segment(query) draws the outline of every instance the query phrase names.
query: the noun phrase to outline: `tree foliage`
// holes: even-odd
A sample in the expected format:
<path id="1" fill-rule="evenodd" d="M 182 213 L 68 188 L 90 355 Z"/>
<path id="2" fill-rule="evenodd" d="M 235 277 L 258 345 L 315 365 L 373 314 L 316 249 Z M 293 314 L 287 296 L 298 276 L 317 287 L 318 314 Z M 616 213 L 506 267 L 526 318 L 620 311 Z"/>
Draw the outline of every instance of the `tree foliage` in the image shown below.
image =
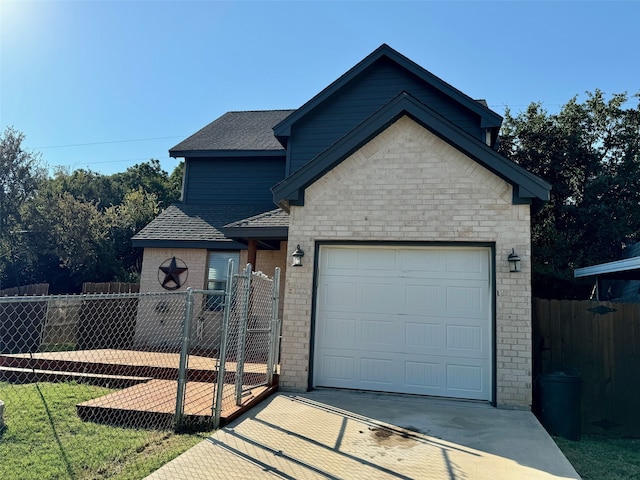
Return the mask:
<path id="1" fill-rule="evenodd" d="M 49 178 L 41 165 L 39 155 L 27 152 L 22 147 L 24 135 L 8 128 L 0 139 L 0 289 L 38 282 L 48 282 L 53 293 L 78 292 L 85 281 L 136 281 L 141 269 L 142 250 L 131 248 L 131 237 L 152 220 L 165 207 L 179 199 L 182 175 L 182 163 L 170 176 L 161 167 L 159 161 L 153 159 L 128 168 L 125 172 L 108 175 L 81 169 L 73 171 L 59 169 Z"/>
<path id="2" fill-rule="evenodd" d="M 155 193 L 149 193 L 141 187 L 126 193 L 121 204 L 109 208 L 104 214 L 107 220 L 108 236 L 112 241 L 113 249 L 112 256 L 118 267 L 117 277 L 125 281 L 131 281 L 136 279 L 141 270 L 142 264 L 141 249 L 132 247 L 130 241 L 132 237 L 159 214 L 161 210 L 158 198 Z"/>
<path id="3" fill-rule="evenodd" d="M 533 287 L 534 295 L 546 298 L 587 298 L 592 281 L 575 281 L 572 269 L 620 259 L 623 245 L 640 241 L 640 104 L 635 96 L 636 107 L 625 108 L 630 98 L 625 94 L 616 94 L 607 100 L 603 92 L 596 90 L 581 103 L 574 97 L 555 114 L 550 114 L 538 103 L 533 103 L 524 111 L 514 116 L 507 110 L 501 134 L 501 153 L 552 184 L 551 200 L 543 205 L 535 205 L 532 221 Z"/>
<path id="4" fill-rule="evenodd" d="M 39 155 L 24 150 L 22 146 L 24 135 L 9 126 L 0 136 L 0 288 L 6 285 L 2 278 L 19 269 L 20 257 L 24 249 L 24 241 L 21 223 L 21 206 L 36 194 L 39 183 L 44 179 L 46 174 L 41 164 Z"/>

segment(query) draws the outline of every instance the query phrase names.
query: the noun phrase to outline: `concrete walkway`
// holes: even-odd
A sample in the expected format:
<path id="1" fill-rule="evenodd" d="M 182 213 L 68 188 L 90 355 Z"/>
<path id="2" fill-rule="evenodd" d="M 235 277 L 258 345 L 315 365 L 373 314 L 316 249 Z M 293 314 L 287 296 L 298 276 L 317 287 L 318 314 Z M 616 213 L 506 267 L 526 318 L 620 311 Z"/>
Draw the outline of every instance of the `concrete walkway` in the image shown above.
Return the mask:
<path id="1" fill-rule="evenodd" d="M 450 479 L 510 480 L 515 479 L 576 479 L 580 478 L 531 412 L 494 409 L 486 404 L 407 396 L 328 390 L 318 390 L 303 394 L 276 394 L 150 476 L 149 479 L 251 479 L 258 478 L 313 479 Z"/>

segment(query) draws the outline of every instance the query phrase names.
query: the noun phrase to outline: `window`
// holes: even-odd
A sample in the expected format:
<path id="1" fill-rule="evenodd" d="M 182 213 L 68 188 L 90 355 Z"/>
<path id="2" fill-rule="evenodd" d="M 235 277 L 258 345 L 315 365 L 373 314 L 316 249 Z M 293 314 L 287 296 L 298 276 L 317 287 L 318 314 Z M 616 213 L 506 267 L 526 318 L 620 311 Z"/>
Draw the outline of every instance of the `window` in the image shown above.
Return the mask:
<path id="1" fill-rule="evenodd" d="M 218 290 L 225 291 L 227 282 L 228 263 L 230 259 L 234 261 L 235 265 L 234 269 L 237 271 L 239 260 L 239 251 L 210 251 L 209 255 L 208 270 L 206 288 L 209 290 Z M 207 302 L 207 310 L 221 310 L 223 301 L 223 293 L 208 295 Z"/>

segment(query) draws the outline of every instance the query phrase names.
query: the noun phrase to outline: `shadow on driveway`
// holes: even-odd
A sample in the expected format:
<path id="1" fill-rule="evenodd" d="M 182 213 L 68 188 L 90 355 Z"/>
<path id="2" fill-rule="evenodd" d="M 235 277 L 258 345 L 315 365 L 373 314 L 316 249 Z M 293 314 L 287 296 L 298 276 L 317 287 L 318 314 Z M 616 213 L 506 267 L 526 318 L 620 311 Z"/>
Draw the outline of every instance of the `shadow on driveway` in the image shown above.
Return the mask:
<path id="1" fill-rule="evenodd" d="M 552 440 L 530 412 L 496 409 L 481 403 L 442 400 L 420 397 L 331 390 L 318 390 L 298 395 L 281 393 L 273 396 L 234 422 L 148 477 L 154 479 L 243 479 L 266 478 L 305 479 L 397 479 L 436 479 L 459 480 L 465 479 L 510 480 L 515 478 L 532 479 L 576 479 L 580 478 Z"/>

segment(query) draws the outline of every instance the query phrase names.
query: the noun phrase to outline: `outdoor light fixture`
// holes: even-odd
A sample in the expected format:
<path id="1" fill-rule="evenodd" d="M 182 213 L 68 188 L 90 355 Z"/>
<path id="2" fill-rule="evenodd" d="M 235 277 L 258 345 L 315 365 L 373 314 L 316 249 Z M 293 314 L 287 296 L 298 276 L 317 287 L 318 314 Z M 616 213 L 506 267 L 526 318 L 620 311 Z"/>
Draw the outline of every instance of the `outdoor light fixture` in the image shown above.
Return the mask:
<path id="1" fill-rule="evenodd" d="M 293 260 L 292 266 L 297 267 L 302 266 L 302 258 L 304 255 L 304 251 L 301 249 L 299 243 L 296 248 L 292 254 Z"/>
<path id="2" fill-rule="evenodd" d="M 510 265 L 510 272 L 519 272 L 520 270 L 520 263 L 521 259 L 517 253 L 516 254 L 514 250 L 512 247 L 512 251 L 508 256 L 508 261 Z"/>

